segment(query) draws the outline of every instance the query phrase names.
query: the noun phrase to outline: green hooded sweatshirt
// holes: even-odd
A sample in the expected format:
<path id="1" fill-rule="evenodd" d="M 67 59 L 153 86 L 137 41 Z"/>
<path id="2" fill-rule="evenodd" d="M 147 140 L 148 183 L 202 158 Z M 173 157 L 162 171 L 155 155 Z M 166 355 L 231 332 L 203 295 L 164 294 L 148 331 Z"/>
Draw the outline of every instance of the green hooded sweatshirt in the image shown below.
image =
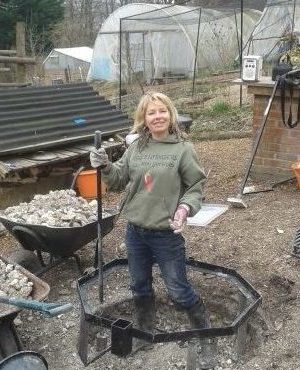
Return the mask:
<path id="1" fill-rule="evenodd" d="M 196 153 L 192 144 L 171 134 L 167 138 L 158 141 L 151 138 L 145 147 L 140 149 L 138 145 L 138 139 L 131 144 L 120 160 L 112 164 L 106 170 L 102 170 L 103 180 L 107 183 L 110 190 L 116 191 L 126 188 L 126 193 L 123 205 L 123 213 L 128 222 L 144 228 L 157 230 L 170 229 L 169 220 L 173 218 L 177 206 L 182 203 L 189 205 L 190 209 L 190 216 L 194 215 L 200 210 L 202 201 L 202 186 L 206 177 L 198 161 Z"/>

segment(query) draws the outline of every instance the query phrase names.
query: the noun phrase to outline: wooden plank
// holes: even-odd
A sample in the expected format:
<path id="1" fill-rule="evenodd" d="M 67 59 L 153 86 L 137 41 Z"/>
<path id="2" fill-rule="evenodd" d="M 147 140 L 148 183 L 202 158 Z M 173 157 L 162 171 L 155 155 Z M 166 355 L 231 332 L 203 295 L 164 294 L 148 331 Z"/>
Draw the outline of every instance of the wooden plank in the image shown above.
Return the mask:
<path id="1" fill-rule="evenodd" d="M 92 144 L 86 144 L 82 145 L 78 144 L 73 148 L 77 149 L 88 150 L 92 147 L 94 147 L 94 145 Z"/>
<path id="2" fill-rule="evenodd" d="M 35 58 L 25 57 L 21 57 L 1 56 L 0 54 L 0 62 L 6 63 L 23 64 L 35 64 L 36 62 Z"/>
<path id="3" fill-rule="evenodd" d="M 71 149 L 66 149 L 62 151 L 58 152 L 59 154 L 63 156 L 64 155 L 78 157 L 78 155 L 80 155 L 84 154 L 84 152 L 80 150 L 81 151 L 77 151 L 74 147 L 74 150 L 73 148 Z"/>
<path id="4" fill-rule="evenodd" d="M 24 87 L 32 85 L 29 83 L 19 83 L 14 82 L 10 83 L 0 83 L 0 87 Z"/>
<path id="5" fill-rule="evenodd" d="M 6 163 L 2 162 L 0 162 L 0 174 L 4 175 L 4 178 L 10 171 L 10 169 Z"/>
<path id="6" fill-rule="evenodd" d="M 38 154 L 37 152 L 33 154 L 28 154 L 27 156 L 19 157 L 13 157 L 5 159 L 2 161 L 0 161 L 0 175 L 4 178 L 13 173 L 25 169 L 40 167 L 45 166 L 53 165 L 72 159 L 77 159 L 81 157 L 87 156 L 90 151 L 94 146 L 90 144 L 81 144 L 83 145 L 78 145 L 65 149 L 48 151 L 44 151 L 45 155 L 53 155 L 53 159 L 43 160 L 35 159 L 34 156 Z M 119 142 L 107 142 L 105 146 L 107 149 L 111 149 L 122 146 L 123 144 Z"/>
<path id="7" fill-rule="evenodd" d="M 21 169 L 25 167 L 29 167 L 34 166 L 36 162 L 35 161 L 29 160 L 25 158 L 20 158 L 22 159 L 12 159 L 4 161 L 10 168 L 17 169 Z"/>
<path id="8" fill-rule="evenodd" d="M 15 50 L 0 50 L 0 55 L 4 56 L 8 56 L 17 55 L 17 51 Z"/>
<path id="9" fill-rule="evenodd" d="M 73 155 L 78 155 L 85 154 L 87 151 L 77 148 L 71 148 L 73 149 L 69 149 L 69 152 L 75 154 Z"/>
<path id="10" fill-rule="evenodd" d="M 22 160 L 23 161 L 19 161 L 15 159 L 10 159 L 0 162 L 0 175 L 1 173 L 2 177 L 6 177 L 8 174 L 16 172 L 25 168 L 29 168 L 34 166 L 34 164 L 31 160 L 30 162 Z"/>

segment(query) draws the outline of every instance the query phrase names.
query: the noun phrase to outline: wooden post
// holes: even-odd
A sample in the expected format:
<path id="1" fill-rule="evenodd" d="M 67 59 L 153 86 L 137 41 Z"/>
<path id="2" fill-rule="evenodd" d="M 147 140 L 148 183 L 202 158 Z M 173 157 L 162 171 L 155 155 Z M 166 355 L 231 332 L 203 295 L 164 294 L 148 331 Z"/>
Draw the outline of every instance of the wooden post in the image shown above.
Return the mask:
<path id="1" fill-rule="evenodd" d="M 16 44 L 17 56 L 22 58 L 26 56 L 25 39 L 25 23 L 23 22 L 17 22 L 16 27 Z M 17 69 L 16 67 L 17 74 L 16 79 L 18 83 L 24 83 L 26 80 L 26 68 L 25 64 L 17 64 Z"/>

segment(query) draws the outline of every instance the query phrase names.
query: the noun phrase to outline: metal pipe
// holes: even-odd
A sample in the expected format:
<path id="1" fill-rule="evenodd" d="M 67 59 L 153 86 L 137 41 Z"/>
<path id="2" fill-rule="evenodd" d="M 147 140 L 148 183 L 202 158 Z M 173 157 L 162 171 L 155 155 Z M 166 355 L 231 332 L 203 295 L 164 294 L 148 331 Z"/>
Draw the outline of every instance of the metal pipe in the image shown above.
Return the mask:
<path id="1" fill-rule="evenodd" d="M 292 45 L 294 37 L 295 20 L 295 12 L 296 0 L 294 0 L 293 5 L 292 23 L 292 31 L 290 36 L 291 46 L 292 48 Z"/>
<path id="2" fill-rule="evenodd" d="M 121 110 L 121 97 L 122 79 L 122 20 L 120 17 L 119 26 L 119 107 Z"/>
<path id="3" fill-rule="evenodd" d="M 98 260 L 99 282 L 99 297 L 100 303 L 103 303 L 104 296 L 103 291 L 103 262 L 102 239 L 102 189 L 101 168 L 97 166 L 97 222 L 98 220 L 97 227 L 97 254 Z M 96 150 L 101 149 L 101 132 L 96 130 L 95 135 L 95 146 Z"/>
<path id="4" fill-rule="evenodd" d="M 202 8 L 199 8 L 199 17 L 198 22 L 197 37 L 196 44 L 195 57 L 194 64 L 193 79 L 192 96 L 193 98 L 194 96 L 195 84 L 196 72 L 197 58 L 198 54 L 199 36 L 200 30 L 201 16 Z"/>
<path id="5" fill-rule="evenodd" d="M 243 11 L 244 7 L 243 0 L 241 0 L 240 7 L 241 14 L 240 17 L 241 17 L 240 22 L 240 79 L 242 76 L 242 69 L 243 51 Z M 240 108 L 242 105 L 243 96 L 242 89 L 242 83 L 240 86 Z"/>

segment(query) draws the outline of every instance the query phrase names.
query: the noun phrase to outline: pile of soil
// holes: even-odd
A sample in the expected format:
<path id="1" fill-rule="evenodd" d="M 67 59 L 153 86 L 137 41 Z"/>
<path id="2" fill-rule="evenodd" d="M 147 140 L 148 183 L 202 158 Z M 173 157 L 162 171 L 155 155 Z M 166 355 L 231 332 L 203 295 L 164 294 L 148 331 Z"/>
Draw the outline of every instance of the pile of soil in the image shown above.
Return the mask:
<path id="1" fill-rule="evenodd" d="M 299 368 L 299 357 L 298 350 L 300 323 L 299 275 L 300 265 L 299 259 L 291 255 L 294 236 L 299 227 L 299 206 L 300 194 L 295 182 L 291 181 L 275 187 L 273 191 L 243 196 L 249 207 L 245 209 L 232 208 L 205 227 L 188 226 L 184 231 L 188 256 L 198 260 L 234 269 L 252 285 L 262 296 L 262 304 L 248 322 L 246 350 L 242 357 L 237 358 L 237 345 L 235 335 L 218 339 L 219 353 L 215 370 L 267 370 L 271 369 L 290 370 Z M 49 300 L 71 302 L 75 307 L 70 313 L 54 318 L 46 318 L 40 314 L 24 310 L 16 319 L 18 333 L 26 348 L 40 353 L 45 356 L 49 364 L 49 369 L 58 370 L 62 369 L 73 370 L 85 369 L 77 353 L 80 319 L 80 305 L 76 284 L 80 275 L 74 260 L 70 259 L 43 274 L 42 278 L 51 286 Z M 251 148 L 251 139 L 233 139 L 224 141 L 196 142 L 195 146 L 202 164 L 209 175 L 205 190 L 205 203 L 225 204 L 227 197 L 236 195 Z M 108 352 L 87 368 L 92 369 L 134 370 L 141 369 L 165 370 L 186 369 L 187 344 L 182 342 L 156 343 L 152 349 L 138 352 L 125 358 L 120 358 Z M 229 325 L 239 311 L 239 294 L 236 288 L 221 279 L 190 274 L 190 279 L 204 299 L 211 314 L 213 327 Z M 157 270 L 155 276 L 155 286 L 158 296 L 157 329 L 162 330 L 183 330 L 189 325 L 184 314 L 176 310 L 168 300 Z M 124 257 L 124 251 L 119 247 L 124 240 L 125 220 L 120 217 L 111 233 L 104 237 L 103 245 L 104 258 L 106 262 L 118 257 Z M 131 298 L 128 288 L 129 278 L 114 279 L 106 287 L 104 293 L 108 300 L 119 296 Z M 94 262 L 94 242 L 79 250 L 82 267 L 89 270 Z M 16 247 L 16 241 L 8 235 L 0 236 L 0 253 L 8 256 Z M 114 315 L 124 314 L 129 320 L 132 316 L 132 309 L 129 302 L 122 307 L 116 306 L 109 314 Z M 122 195 L 109 193 L 105 195 L 104 206 L 108 208 L 118 204 Z M 95 288 L 91 300 L 98 308 L 99 300 Z M 96 327 L 91 330 L 94 340 L 102 328 Z"/>

